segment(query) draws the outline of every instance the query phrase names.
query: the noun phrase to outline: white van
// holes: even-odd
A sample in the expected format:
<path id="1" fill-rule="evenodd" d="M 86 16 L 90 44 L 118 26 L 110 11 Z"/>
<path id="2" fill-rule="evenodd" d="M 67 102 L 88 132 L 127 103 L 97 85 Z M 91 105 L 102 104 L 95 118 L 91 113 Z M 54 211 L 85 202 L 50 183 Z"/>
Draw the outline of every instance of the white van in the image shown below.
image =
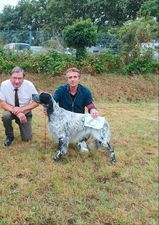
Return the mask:
<path id="1" fill-rule="evenodd" d="M 25 50 L 29 50 L 28 51 L 30 50 L 30 45 L 26 43 L 8 43 L 10 44 L 6 44 L 3 49 L 5 50 L 9 49 L 14 51 L 15 52 L 21 52 Z"/>

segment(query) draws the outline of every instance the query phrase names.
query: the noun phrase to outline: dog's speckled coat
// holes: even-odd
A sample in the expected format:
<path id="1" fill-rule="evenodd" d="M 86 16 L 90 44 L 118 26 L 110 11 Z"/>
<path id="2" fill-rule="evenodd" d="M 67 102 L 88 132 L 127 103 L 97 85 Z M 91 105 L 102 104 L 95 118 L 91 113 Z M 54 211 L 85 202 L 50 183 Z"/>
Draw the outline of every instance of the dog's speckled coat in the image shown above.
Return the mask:
<path id="1" fill-rule="evenodd" d="M 86 143 L 86 141 L 89 137 L 93 137 L 94 138 L 94 142 L 93 144 L 96 149 L 100 146 L 101 146 L 108 150 L 110 154 L 112 164 L 116 162 L 114 150 L 110 144 L 110 131 L 108 122 L 105 119 L 103 127 L 101 129 L 97 129 L 89 127 L 84 126 L 85 118 L 85 114 L 81 114 L 68 111 L 58 106 L 58 105 L 54 100 L 50 94 L 44 92 L 38 95 L 33 95 L 33 100 L 38 103 L 43 105 L 47 110 L 48 120 L 48 129 L 50 133 L 53 137 L 58 143 L 58 150 L 57 154 L 54 159 L 56 161 L 60 160 L 62 155 L 66 153 L 68 149 L 69 143 L 75 143 L 81 151 L 88 151 Z"/>

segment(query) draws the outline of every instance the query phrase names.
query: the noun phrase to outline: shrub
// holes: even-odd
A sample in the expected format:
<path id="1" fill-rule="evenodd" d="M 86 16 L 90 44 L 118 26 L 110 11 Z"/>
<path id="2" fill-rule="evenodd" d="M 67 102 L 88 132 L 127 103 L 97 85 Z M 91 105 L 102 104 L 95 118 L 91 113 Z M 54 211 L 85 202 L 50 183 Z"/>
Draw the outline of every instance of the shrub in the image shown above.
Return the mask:
<path id="1" fill-rule="evenodd" d="M 65 62 L 60 54 L 54 51 L 50 51 L 50 52 L 44 55 L 34 56 L 32 56 L 33 64 L 33 71 L 39 73 L 47 73 L 45 74 L 51 73 L 53 75 L 60 73 L 65 67 Z"/>
<path id="2" fill-rule="evenodd" d="M 66 68 L 75 66 L 80 68 L 83 72 L 92 74 L 113 73 L 132 74 L 130 75 L 136 74 L 157 73 L 159 69 L 159 62 L 153 60 L 151 52 L 146 52 L 142 54 L 136 49 L 134 49 L 133 54 L 131 54 L 125 58 L 125 54 L 121 55 L 110 52 L 106 52 L 102 54 L 96 55 L 88 55 L 85 59 L 78 61 L 73 56 L 60 54 L 54 51 L 51 51 L 45 54 L 39 55 L 33 55 L 28 52 L 24 52 L 19 54 L 9 51 L 6 52 L 0 51 L 0 73 L 7 73 L 11 71 L 13 67 L 18 66 L 22 67 L 29 72 L 36 73 L 42 73 L 47 75 L 49 74 L 53 76 L 63 72 Z"/>
<path id="3" fill-rule="evenodd" d="M 131 64 L 130 62 L 127 66 L 126 64 L 126 70 L 128 74 L 140 74 L 153 73 L 157 73 L 159 69 L 159 63 L 156 61 L 150 60 L 146 60 L 142 55 L 142 57 L 135 59 Z"/>

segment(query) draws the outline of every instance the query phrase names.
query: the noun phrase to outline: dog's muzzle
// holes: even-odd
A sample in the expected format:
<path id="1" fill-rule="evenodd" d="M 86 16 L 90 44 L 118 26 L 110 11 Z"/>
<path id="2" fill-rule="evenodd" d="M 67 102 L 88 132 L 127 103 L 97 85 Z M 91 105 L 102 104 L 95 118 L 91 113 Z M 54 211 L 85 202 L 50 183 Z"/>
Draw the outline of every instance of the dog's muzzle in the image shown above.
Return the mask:
<path id="1" fill-rule="evenodd" d="M 32 94 L 32 97 L 33 101 L 37 102 L 35 103 L 40 103 L 39 99 L 39 95 L 37 94 Z"/>

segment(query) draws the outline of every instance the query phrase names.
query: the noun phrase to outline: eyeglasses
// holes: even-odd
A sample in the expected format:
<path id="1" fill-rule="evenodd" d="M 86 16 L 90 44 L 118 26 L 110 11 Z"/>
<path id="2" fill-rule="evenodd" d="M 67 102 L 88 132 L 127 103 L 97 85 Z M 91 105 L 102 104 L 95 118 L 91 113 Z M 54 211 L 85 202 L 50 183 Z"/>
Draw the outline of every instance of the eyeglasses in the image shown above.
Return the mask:
<path id="1" fill-rule="evenodd" d="M 24 79 L 23 77 L 11 77 L 11 79 L 15 80 L 19 80 L 20 81 Z"/>

